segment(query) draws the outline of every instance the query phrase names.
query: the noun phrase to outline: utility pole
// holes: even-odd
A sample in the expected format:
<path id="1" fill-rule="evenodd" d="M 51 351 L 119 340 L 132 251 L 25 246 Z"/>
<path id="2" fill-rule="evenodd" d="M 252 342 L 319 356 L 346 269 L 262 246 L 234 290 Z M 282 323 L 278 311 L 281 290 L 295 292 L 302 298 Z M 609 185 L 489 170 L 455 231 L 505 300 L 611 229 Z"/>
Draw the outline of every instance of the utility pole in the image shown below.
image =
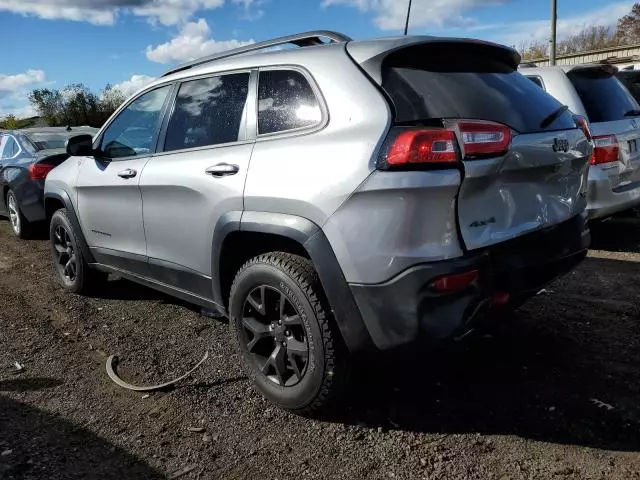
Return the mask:
<path id="1" fill-rule="evenodd" d="M 556 64 L 556 55 L 557 33 L 557 0 L 552 0 L 552 13 L 551 28 L 550 51 L 550 65 L 555 66 Z"/>
<path id="2" fill-rule="evenodd" d="M 410 17 L 411 12 L 412 0 L 409 0 L 408 8 L 407 13 L 406 21 L 404 31 L 404 35 L 407 36 L 409 27 Z"/>

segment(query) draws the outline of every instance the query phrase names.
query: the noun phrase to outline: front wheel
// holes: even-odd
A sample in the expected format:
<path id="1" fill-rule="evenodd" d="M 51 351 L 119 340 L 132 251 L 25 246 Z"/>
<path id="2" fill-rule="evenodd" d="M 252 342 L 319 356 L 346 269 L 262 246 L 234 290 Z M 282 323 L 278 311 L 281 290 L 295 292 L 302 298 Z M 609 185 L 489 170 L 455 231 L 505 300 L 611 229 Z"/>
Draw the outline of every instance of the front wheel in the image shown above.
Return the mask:
<path id="1" fill-rule="evenodd" d="M 91 270 L 82 252 L 77 235 L 70 222 L 65 209 L 60 209 L 53 214 L 50 224 L 50 240 L 58 282 L 69 292 L 81 294 L 88 293 L 101 281 L 106 277 L 103 273 Z"/>
<path id="2" fill-rule="evenodd" d="M 260 392 L 272 402 L 282 408 L 303 414 L 310 414 L 328 406 L 343 388 L 348 372 L 346 351 L 329 313 L 320 282 L 311 262 L 303 257 L 280 252 L 261 255 L 249 261 L 240 269 L 232 285 L 229 310 L 231 330 L 238 344 L 241 361 L 246 372 Z"/>

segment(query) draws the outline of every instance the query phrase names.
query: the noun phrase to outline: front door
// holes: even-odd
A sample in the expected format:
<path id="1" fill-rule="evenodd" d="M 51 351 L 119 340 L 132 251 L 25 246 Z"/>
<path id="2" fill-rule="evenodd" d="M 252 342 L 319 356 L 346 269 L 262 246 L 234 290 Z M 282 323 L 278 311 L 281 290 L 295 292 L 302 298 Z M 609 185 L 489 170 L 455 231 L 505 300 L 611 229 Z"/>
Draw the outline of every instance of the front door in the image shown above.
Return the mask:
<path id="1" fill-rule="evenodd" d="M 246 136 L 246 121 L 250 72 L 238 72 L 185 81 L 180 85 L 171 117 L 166 121 L 166 134 L 161 137 L 157 155 L 152 158 L 144 169 L 140 181 L 143 203 L 144 226 L 151 274 L 158 281 L 208 299 L 212 299 L 211 260 L 213 234 L 217 220 L 224 214 L 242 211 L 244 184 L 254 142 Z"/>
<path id="2" fill-rule="evenodd" d="M 142 199 L 139 186 L 142 171 L 154 152 L 163 111 L 172 87 L 168 85 L 154 89 L 139 96 L 120 112 L 98 138 L 97 156 L 83 158 L 77 181 L 77 199 L 79 219 L 87 242 L 96 260 L 100 263 L 143 275 L 147 274 L 147 256 L 142 211 Z"/>

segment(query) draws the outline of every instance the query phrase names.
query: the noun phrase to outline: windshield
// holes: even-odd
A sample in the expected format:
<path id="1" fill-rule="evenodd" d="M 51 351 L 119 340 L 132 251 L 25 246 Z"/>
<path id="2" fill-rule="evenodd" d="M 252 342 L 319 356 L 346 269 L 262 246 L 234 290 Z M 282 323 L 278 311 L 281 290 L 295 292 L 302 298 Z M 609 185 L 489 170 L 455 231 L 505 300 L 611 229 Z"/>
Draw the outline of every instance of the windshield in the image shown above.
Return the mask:
<path id="1" fill-rule="evenodd" d="M 63 132 L 47 133 L 43 132 L 37 133 L 28 133 L 26 136 L 38 151 L 41 150 L 58 149 L 62 149 L 66 148 L 65 141 L 72 137 L 86 132 L 80 132 L 76 130 L 71 132 Z"/>
<path id="2" fill-rule="evenodd" d="M 567 74 L 581 99 L 590 121 L 594 123 L 622 120 L 629 117 L 630 112 L 640 110 L 640 106 L 629 92 L 610 70 L 598 69 L 580 69 L 571 71 Z"/>
<path id="3" fill-rule="evenodd" d="M 561 113 L 549 123 L 547 118 L 561 108 L 562 104 L 504 62 L 489 56 L 468 55 L 463 48 L 449 50 L 446 55 L 435 55 L 431 58 L 427 55 L 418 56 L 398 62 L 388 63 L 383 71 L 383 87 L 394 103 L 397 123 L 408 123 L 420 120 L 454 118 L 488 120 L 504 124 L 521 133 L 526 133 L 547 130 L 575 129 L 575 122 L 570 112 Z"/>

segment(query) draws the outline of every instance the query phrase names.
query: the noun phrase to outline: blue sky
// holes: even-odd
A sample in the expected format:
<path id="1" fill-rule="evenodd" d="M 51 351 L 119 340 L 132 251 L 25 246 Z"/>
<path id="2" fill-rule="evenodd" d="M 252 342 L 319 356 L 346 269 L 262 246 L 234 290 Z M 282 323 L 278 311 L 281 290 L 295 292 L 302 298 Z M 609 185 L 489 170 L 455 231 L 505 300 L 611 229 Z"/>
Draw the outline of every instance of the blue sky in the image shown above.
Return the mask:
<path id="1" fill-rule="evenodd" d="M 326 29 L 341 31 L 357 39 L 401 33 L 408 0 L 0 0 L 0 30 L 9 49 L 0 62 L 0 117 L 13 113 L 21 116 L 31 113 L 26 98 L 30 89 L 42 87 L 61 88 L 71 83 L 82 82 L 98 92 L 109 82 L 130 93 L 167 69 L 170 65 L 249 42 L 307 30 Z M 475 37 L 517 46 L 523 41 L 547 39 L 551 2 L 547 0 L 413 0 L 411 33 Z M 631 10 L 633 1 L 605 0 L 559 0 L 559 37 L 570 34 L 590 25 L 615 25 L 617 18 Z"/>

